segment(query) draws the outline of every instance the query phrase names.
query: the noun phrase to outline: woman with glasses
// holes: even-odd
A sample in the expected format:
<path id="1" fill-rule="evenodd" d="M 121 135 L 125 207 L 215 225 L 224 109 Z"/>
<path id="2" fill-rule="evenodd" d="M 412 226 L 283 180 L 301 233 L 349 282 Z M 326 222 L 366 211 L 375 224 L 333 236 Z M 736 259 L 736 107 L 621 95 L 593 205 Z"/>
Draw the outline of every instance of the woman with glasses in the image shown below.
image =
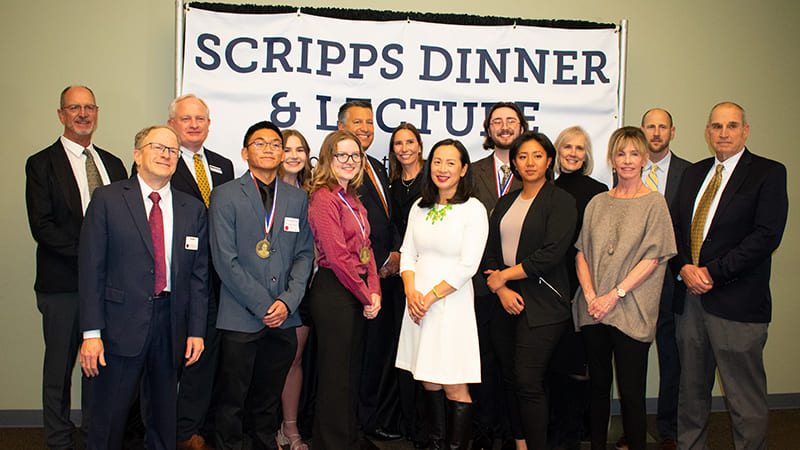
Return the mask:
<path id="1" fill-rule="evenodd" d="M 365 156 L 357 136 L 347 131 L 339 130 L 328 135 L 322 145 L 310 187 L 309 221 L 318 254 L 318 271 L 313 279 L 309 295 L 311 313 L 318 339 L 318 369 L 319 382 L 313 430 L 314 450 L 327 450 L 355 449 L 359 447 L 359 436 L 356 415 L 356 410 L 365 320 L 376 318 L 381 306 L 380 286 L 369 238 L 370 229 L 365 209 L 355 192 L 362 181 Z"/>
<path id="2" fill-rule="evenodd" d="M 469 441 L 472 416 L 472 403 L 467 383 L 479 383 L 481 379 L 479 346 L 474 308 L 472 277 L 478 269 L 488 231 L 486 211 L 480 201 L 472 196 L 473 184 L 468 152 L 458 140 L 446 139 L 434 145 L 425 165 L 420 200 L 412 206 L 401 251 L 400 270 L 404 285 L 408 314 L 403 317 L 396 366 L 412 373 L 415 379 L 422 381 L 428 401 L 431 448 L 466 449 Z M 445 418 L 445 400 L 442 391 L 446 397 L 451 417 Z"/>

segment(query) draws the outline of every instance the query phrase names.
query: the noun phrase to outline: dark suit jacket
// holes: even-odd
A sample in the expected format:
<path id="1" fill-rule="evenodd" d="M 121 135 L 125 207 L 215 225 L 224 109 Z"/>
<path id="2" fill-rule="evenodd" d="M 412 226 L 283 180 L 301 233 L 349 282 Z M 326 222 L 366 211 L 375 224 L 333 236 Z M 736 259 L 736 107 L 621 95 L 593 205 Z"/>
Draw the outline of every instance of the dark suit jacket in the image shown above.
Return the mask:
<path id="1" fill-rule="evenodd" d="M 29 223 L 33 237 L 37 241 L 35 290 L 44 293 L 74 292 L 78 290 L 78 249 L 80 229 L 84 217 L 79 190 L 67 155 L 60 139 L 49 147 L 29 157 L 26 164 L 26 200 Z M 111 182 L 127 179 L 127 173 L 121 160 L 108 152 L 95 146 Z"/>
<path id="2" fill-rule="evenodd" d="M 528 278 L 509 283 L 508 287 L 518 292 L 524 298 L 526 315 L 529 326 L 539 326 L 562 322 L 570 318 L 570 291 L 567 267 L 566 254 L 571 246 L 577 219 L 577 213 L 574 197 L 551 182 L 546 182 L 539 192 L 531 205 L 523 222 L 515 260 L 517 264 L 521 264 Z M 498 200 L 489 222 L 489 234 L 481 270 L 501 270 L 507 267 L 503 261 L 500 222 L 522 191 L 518 190 L 505 195 Z M 550 284 L 558 293 L 553 292 L 544 281 Z"/>
<path id="3" fill-rule="evenodd" d="M 478 198 L 484 206 L 490 217 L 498 199 L 498 195 L 496 173 L 494 163 L 494 154 L 492 151 L 489 156 L 472 163 L 471 171 L 473 175 L 475 186 L 474 196 Z M 487 296 L 491 294 L 486 284 L 486 278 L 483 274 L 483 270 L 479 270 L 473 278 L 473 286 L 476 296 Z M 516 176 L 512 180 L 507 192 L 512 192 L 522 188 L 522 183 Z"/>
<path id="4" fill-rule="evenodd" d="M 152 315 L 153 287 L 155 283 L 155 266 L 152 239 L 138 178 L 134 177 L 96 190 L 87 212 L 81 232 L 79 289 L 81 300 L 80 317 L 81 331 L 100 329 L 105 351 L 123 357 L 138 356 L 144 349 Z M 172 255 L 170 270 L 172 294 L 170 298 L 172 346 L 175 368 L 179 367 L 184 358 L 186 337 L 205 337 L 208 293 L 208 246 L 206 209 L 201 202 L 182 192 L 172 189 L 173 210 Z M 187 248 L 187 237 L 197 237 L 197 250 Z"/>
<path id="5" fill-rule="evenodd" d="M 380 269 L 392 251 L 398 251 L 401 243 L 401 238 L 391 219 L 392 207 L 389 195 L 389 186 L 388 177 L 384 167 L 379 160 L 367 155 L 368 161 L 371 166 L 378 181 L 382 185 L 389 213 L 387 216 L 377 190 L 378 189 L 372 182 L 368 175 L 364 172 L 362 185 L 357 190 L 360 200 L 367 211 L 368 220 L 371 229 L 370 236 L 371 245 L 378 270 Z"/>
<path id="6" fill-rule="evenodd" d="M 701 297 L 705 311 L 725 319 L 743 322 L 766 323 L 771 320 L 771 297 L 769 283 L 772 252 L 779 246 L 787 219 L 788 205 L 786 168 L 780 163 L 753 154 L 746 148 L 723 191 L 700 253 L 698 266 L 707 268 L 713 280 L 713 288 Z M 673 216 L 678 254 L 670 263 L 675 274 L 685 265 L 691 264 L 690 235 L 694 204 L 704 180 L 716 161 L 713 157 L 692 165 L 685 170 L 674 208 Z"/>
<path id="7" fill-rule="evenodd" d="M 683 299 L 685 295 L 685 285 L 677 280 L 677 274 L 672 272 L 671 268 L 667 266 L 664 283 L 662 290 L 660 304 L 660 310 L 668 312 L 673 312 L 682 313 Z M 665 188 L 665 198 L 671 213 L 674 210 L 673 206 L 681 181 L 684 170 L 692 164 L 672 153 Z M 676 311 L 674 306 L 681 306 L 680 310 Z"/>
<path id="8" fill-rule="evenodd" d="M 314 243 L 308 220 L 308 193 L 277 179 L 274 220 L 270 233 L 270 256 L 265 260 L 256 255 L 256 244 L 264 238 L 265 210 L 261 195 L 249 171 L 235 181 L 214 189 L 209 211 L 211 249 L 222 281 L 217 327 L 221 329 L 252 333 L 259 331 L 265 327 L 261 320 L 275 301 L 280 300 L 286 305 L 290 314 L 280 328 L 287 328 L 301 325 L 298 308 L 303 297 L 314 259 Z M 293 220 L 296 224 L 296 230 L 290 225 Z"/>

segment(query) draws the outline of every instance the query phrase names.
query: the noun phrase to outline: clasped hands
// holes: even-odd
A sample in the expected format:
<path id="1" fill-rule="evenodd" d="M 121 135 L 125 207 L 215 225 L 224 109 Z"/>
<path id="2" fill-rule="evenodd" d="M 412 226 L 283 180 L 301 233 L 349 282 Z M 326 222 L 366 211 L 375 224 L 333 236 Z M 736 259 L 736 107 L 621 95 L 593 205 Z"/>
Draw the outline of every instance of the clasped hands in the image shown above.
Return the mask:
<path id="1" fill-rule="evenodd" d="M 415 290 L 406 293 L 408 309 L 410 317 L 415 324 L 420 325 L 423 318 L 430 308 L 438 299 L 432 290 L 426 294 L 422 294 L 419 290 Z"/>
<path id="2" fill-rule="evenodd" d="M 492 293 L 497 294 L 505 311 L 509 314 L 514 315 L 520 314 L 525 309 L 525 304 L 523 299 L 520 294 L 512 290 L 506 286 L 506 279 L 503 274 L 503 271 L 497 270 L 487 270 L 483 273 L 487 275 L 487 285 Z"/>
<path id="3" fill-rule="evenodd" d="M 686 285 L 689 292 L 695 295 L 700 295 L 709 291 L 713 286 L 713 281 L 707 268 L 689 264 L 685 264 L 680 270 L 680 275 Z"/>
<path id="4" fill-rule="evenodd" d="M 363 310 L 363 314 L 365 318 L 370 319 L 374 319 L 378 314 L 380 310 L 381 306 L 381 299 L 380 295 L 374 293 L 370 295 L 372 303 L 369 305 L 364 305 Z"/>
<path id="5" fill-rule="evenodd" d="M 619 298 L 617 295 L 616 290 L 612 290 L 612 291 L 602 296 L 590 295 L 585 296 L 588 306 L 588 312 L 593 317 L 596 322 L 600 322 L 615 306 Z"/>

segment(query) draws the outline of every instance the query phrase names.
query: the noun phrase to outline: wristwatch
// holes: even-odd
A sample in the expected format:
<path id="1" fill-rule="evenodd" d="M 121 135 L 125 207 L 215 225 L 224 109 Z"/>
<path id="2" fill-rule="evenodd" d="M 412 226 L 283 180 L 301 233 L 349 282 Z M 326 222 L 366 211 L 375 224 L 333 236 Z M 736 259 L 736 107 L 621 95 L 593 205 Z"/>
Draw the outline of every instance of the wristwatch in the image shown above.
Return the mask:
<path id="1" fill-rule="evenodd" d="M 621 299 L 625 297 L 626 295 L 626 291 L 620 287 L 618 285 L 616 288 L 616 292 L 617 296 Z"/>

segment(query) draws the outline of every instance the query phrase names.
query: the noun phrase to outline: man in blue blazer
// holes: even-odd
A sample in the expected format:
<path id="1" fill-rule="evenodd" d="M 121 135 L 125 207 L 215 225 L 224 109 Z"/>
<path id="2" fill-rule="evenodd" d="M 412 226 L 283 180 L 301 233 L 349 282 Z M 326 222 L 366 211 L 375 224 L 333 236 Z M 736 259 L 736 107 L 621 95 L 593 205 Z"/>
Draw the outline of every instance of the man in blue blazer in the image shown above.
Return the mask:
<path id="1" fill-rule="evenodd" d="M 243 419 L 247 395 L 256 448 L 277 449 L 276 435 L 280 422 L 278 406 L 286 375 L 296 352 L 297 342 L 294 327 L 301 325 L 298 308 L 303 297 L 314 259 L 313 237 L 308 224 L 308 197 L 305 192 L 278 179 L 277 174 L 284 157 L 283 140 L 279 129 L 270 122 L 262 121 L 251 126 L 245 134 L 241 155 L 250 168 L 243 176 L 212 191 L 209 211 L 211 249 L 215 266 L 222 283 L 217 324 L 221 337 L 218 377 L 219 397 L 216 406 L 216 446 L 220 449 L 242 448 L 244 440 Z"/>
<path id="2" fill-rule="evenodd" d="M 763 350 L 771 317 L 770 270 L 772 254 L 780 244 L 788 213 L 787 178 L 786 168 L 780 163 L 753 154 L 744 146 L 750 130 L 744 110 L 733 102 L 723 102 L 712 108 L 704 133 L 716 156 L 699 162 L 686 169 L 673 209 L 673 216 L 678 254 L 670 263 L 674 273 L 679 273 L 687 289 L 683 311 L 675 320 L 681 368 L 678 413 L 678 449 L 705 449 L 713 385 L 717 368 L 731 415 L 735 448 L 766 449 L 768 409 Z"/>
<path id="3" fill-rule="evenodd" d="M 202 202 L 172 188 L 169 182 L 175 170 L 179 154 L 179 139 L 172 129 L 162 126 L 143 129 L 136 135 L 134 155 L 138 176 L 96 190 L 88 209 L 81 231 L 79 262 L 80 321 L 84 339 L 81 347 L 80 362 L 85 374 L 95 378 L 95 397 L 103 400 L 94 403 L 87 445 L 89 449 L 120 449 L 131 398 L 140 382 L 147 426 L 146 439 L 148 449 L 174 449 L 176 441 L 176 398 L 178 369 L 181 364 L 192 365 L 202 353 L 206 323 L 208 288 L 207 223 L 205 207 Z"/>

